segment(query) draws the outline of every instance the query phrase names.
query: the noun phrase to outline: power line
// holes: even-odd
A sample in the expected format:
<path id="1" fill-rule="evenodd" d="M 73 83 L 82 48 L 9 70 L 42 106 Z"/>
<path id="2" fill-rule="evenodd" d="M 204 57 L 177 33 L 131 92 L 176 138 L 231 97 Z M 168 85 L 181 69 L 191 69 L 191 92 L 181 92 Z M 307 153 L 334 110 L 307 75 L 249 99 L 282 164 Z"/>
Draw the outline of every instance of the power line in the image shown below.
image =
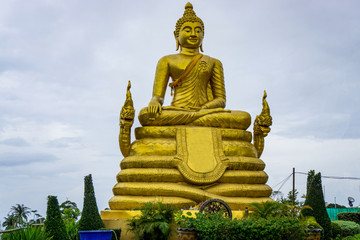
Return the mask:
<path id="1" fill-rule="evenodd" d="M 274 188 L 281 184 L 281 185 L 278 190 L 279 192 L 280 190 L 283 186 L 290 178 L 293 174 L 291 172 L 291 174 L 280 182 L 274 186 L 272 187 Z"/>
<path id="2" fill-rule="evenodd" d="M 360 180 L 360 178 L 354 177 L 348 177 L 332 176 L 320 176 L 323 178 L 333 179 L 342 180 L 342 179 L 347 180 Z M 272 189 L 273 189 L 279 185 L 281 184 L 281 185 L 278 190 L 279 191 L 290 178 L 293 174 L 292 172 L 291 174 L 277 184 L 272 187 Z M 301 172 L 295 172 L 295 174 L 309 175 L 307 174 L 309 173 Z"/>
<path id="3" fill-rule="evenodd" d="M 355 180 L 360 180 L 360 178 L 354 177 L 348 177 L 332 176 L 320 176 L 323 178 L 336 179 L 340 180 L 340 179 Z M 306 175 L 308 175 L 308 173 L 300 172 L 294 172 L 296 173 Z"/>

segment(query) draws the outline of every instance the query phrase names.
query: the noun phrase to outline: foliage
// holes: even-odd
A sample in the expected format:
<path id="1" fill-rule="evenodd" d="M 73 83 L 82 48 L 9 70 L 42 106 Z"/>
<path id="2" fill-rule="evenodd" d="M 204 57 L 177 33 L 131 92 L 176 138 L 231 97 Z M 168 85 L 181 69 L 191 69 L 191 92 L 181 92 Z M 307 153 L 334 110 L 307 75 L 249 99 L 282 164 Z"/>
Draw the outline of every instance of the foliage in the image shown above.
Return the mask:
<path id="1" fill-rule="evenodd" d="M 340 234 L 342 237 L 351 236 L 355 235 L 360 233 L 360 228 L 359 224 L 355 223 L 355 222 L 339 220 L 333 220 L 334 223 L 340 226 L 341 230 Z"/>
<path id="2" fill-rule="evenodd" d="M 325 207 L 325 203 L 323 195 L 321 179 L 321 174 L 319 173 L 315 174 L 315 170 L 311 170 L 308 174 L 307 183 L 307 194 L 305 202 L 305 205 L 311 206 L 312 210 L 308 209 L 303 210 L 304 216 L 314 216 L 317 222 L 321 225 L 324 230 L 322 233 L 322 238 L 330 239 L 332 235 L 331 228 L 331 221 L 329 217 Z"/>
<path id="3" fill-rule="evenodd" d="M 4 218 L 5 220 L 2 224 L 3 227 L 5 227 L 5 229 L 9 229 L 14 228 L 16 221 L 16 217 L 14 215 L 8 214 L 8 216 Z"/>
<path id="4" fill-rule="evenodd" d="M 148 202 L 143 206 L 138 209 L 142 212 L 140 216 L 136 216 L 128 221 L 129 231 L 134 233 L 139 239 L 156 239 L 160 240 L 165 239 L 169 239 L 171 231 L 170 224 L 173 220 L 176 209 L 173 206 L 161 203 L 162 202 Z"/>
<path id="5" fill-rule="evenodd" d="M 99 230 L 100 228 L 104 228 L 104 225 L 99 214 L 98 207 L 97 207 L 95 195 L 93 185 L 91 174 L 87 175 L 89 176 L 85 176 L 84 181 L 84 202 L 82 214 L 79 223 L 79 231 L 94 230 Z"/>
<path id="6" fill-rule="evenodd" d="M 332 232 L 333 238 L 340 238 L 341 236 L 341 226 L 337 223 L 335 221 L 331 221 Z"/>
<path id="7" fill-rule="evenodd" d="M 18 227 L 25 226 L 28 219 L 28 217 L 31 213 L 31 210 L 23 204 L 16 204 L 16 205 L 11 207 L 10 215 L 13 215 L 15 220 L 14 227 Z"/>
<path id="8" fill-rule="evenodd" d="M 63 240 L 68 239 L 65 227 L 64 221 L 62 220 L 60 211 L 58 201 L 56 196 L 48 196 L 47 210 L 47 214 L 46 219 L 44 223 L 45 231 L 47 235 L 48 236 L 53 237 L 53 240 Z"/>
<path id="9" fill-rule="evenodd" d="M 356 212 L 342 212 L 337 214 L 338 220 L 351 221 L 355 222 L 359 224 L 360 224 L 360 213 L 358 212 L 354 213 Z"/>
<path id="10" fill-rule="evenodd" d="M 198 231 L 197 235 L 199 239 L 212 240 L 234 240 L 261 239 L 265 240 L 282 239 L 287 239 L 291 240 L 302 239 L 305 237 L 305 226 L 298 219 L 286 217 L 276 217 L 268 216 L 265 220 L 265 218 L 236 219 L 224 218 L 222 213 L 217 213 L 213 214 L 209 213 L 196 213 L 196 218 L 191 222 L 191 226 L 194 226 Z M 185 216 L 186 219 L 190 218 Z"/>
<path id="11" fill-rule="evenodd" d="M 67 233 L 68 239 L 74 240 L 78 240 L 79 239 L 78 230 L 78 223 L 74 220 L 76 219 L 68 219 L 64 220 L 66 232 Z"/>
<path id="12" fill-rule="evenodd" d="M 14 228 L 25 227 L 30 224 L 41 223 L 39 222 L 43 219 L 41 215 L 37 213 L 37 210 L 33 210 L 23 205 L 25 204 L 15 204 L 17 205 L 11 207 L 10 213 L 4 219 L 4 223 L 3 221 L 2 225 L 6 230 Z M 30 215 L 33 214 L 33 218 L 28 221 L 29 215 Z"/>
<path id="13" fill-rule="evenodd" d="M 253 213 L 252 211 L 251 217 L 258 218 L 263 218 L 265 219 L 271 216 L 276 216 L 280 215 L 280 213 L 282 206 L 279 202 L 271 201 L 264 201 L 266 202 L 256 203 L 251 203 L 250 206 L 251 207 L 253 208 Z"/>
<path id="14" fill-rule="evenodd" d="M 78 208 L 76 203 L 69 200 L 67 200 L 60 205 L 60 209 L 62 216 L 64 220 L 70 219 L 74 219 L 76 221 L 79 216 L 80 216 L 80 212 L 79 208 Z"/>
<path id="15" fill-rule="evenodd" d="M 41 227 L 28 226 L 26 229 L 23 229 L 7 233 L 4 233 L 1 237 L 2 240 L 17 240 L 21 239 L 22 240 L 49 240 L 53 238 L 51 237 L 47 237 L 45 232 L 43 231 L 42 231 Z"/>
<path id="16" fill-rule="evenodd" d="M 175 215 L 175 223 L 181 228 L 186 228 L 188 229 L 195 228 L 195 226 L 196 218 L 192 217 L 192 213 L 190 212 L 186 212 L 184 215 L 183 211 L 177 211 Z"/>

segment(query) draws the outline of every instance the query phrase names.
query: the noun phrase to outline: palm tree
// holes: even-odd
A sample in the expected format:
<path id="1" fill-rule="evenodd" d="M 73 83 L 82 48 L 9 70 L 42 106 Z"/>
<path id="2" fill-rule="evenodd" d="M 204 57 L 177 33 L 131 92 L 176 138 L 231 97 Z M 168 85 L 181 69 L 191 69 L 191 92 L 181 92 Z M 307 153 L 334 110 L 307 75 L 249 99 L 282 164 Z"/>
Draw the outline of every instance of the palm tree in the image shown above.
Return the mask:
<path id="1" fill-rule="evenodd" d="M 15 222 L 16 220 L 14 215 L 7 214 L 9 215 L 3 219 L 5 219 L 3 223 L 2 224 L 3 227 L 5 227 L 5 229 L 8 229 L 14 226 L 15 224 Z"/>
<path id="2" fill-rule="evenodd" d="M 22 225 L 23 223 L 27 221 L 28 217 L 31 213 L 30 208 L 27 207 L 23 204 L 16 204 L 16 205 L 11 207 L 11 215 L 13 215 L 15 219 L 15 226 L 19 225 L 18 224 Z"/>
<path id="3" fill-rule="evenodd" d="M 253 208 L 253 211 L 252 216 L 254 217 L 263 218 L 265 219 L 271 216 L 276 216 L 280 214 L 281 204 L 277 202 L 273 201 L 264 201 L 266 202 L 257 203 L 253 203 L 249 206 Z"/>

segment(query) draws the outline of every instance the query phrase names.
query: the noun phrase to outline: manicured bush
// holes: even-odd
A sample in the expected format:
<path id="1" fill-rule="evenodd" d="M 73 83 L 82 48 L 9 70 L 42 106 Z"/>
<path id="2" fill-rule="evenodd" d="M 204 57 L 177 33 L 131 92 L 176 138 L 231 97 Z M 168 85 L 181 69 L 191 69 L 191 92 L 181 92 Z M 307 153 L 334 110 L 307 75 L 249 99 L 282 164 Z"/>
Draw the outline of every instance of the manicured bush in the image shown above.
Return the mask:
<path id="1" fill-rule="evenodd" d="M 315 174 L 314 170 L 310 170 L 308 174 L 307 183 L 307 192 L 305 205 L 311 206 L 312 210 L 306 209 L 302 212 L 304 216 L 314 216 L 316 220 L 322 227 L 324 231 L 322 233 L 322 239 L 331 239 L 332 236 L 331 221 L 326 210 L 322 187 L 321 177 L 321 173 Z"/>
<path id="2" fill-rule="evenodd" d="M 338 220 L 351 221 L 355 222 L 359 224 L 360 224 L 360 213 L 358 212 L 342 212 L 337 214 Z"/>
<path id="3" fill-rule="evenodd" d="M 48 196 L 47 210 L 46 217 L 44 224 L 46 234 L 50 237 L 53 237 L 52 240 L 68 240 L 67 231 L 66 233 L 65 225 L 61 217 L 61 213 L 59 207 L 58 201 L 56 196 Z"/>
<path id="4" fill-rule="evenodd" d="M 360 233 L 360 225 L 354 222 L 350 221 L 336 220 L 331 221 L 337 224 L 341 227 L 341 231 L 340 233 L 342 237 L 351 236 L 353 236 Z"/>
<path id="5" fill-rule="evenodd" d="M 105 227 L 100 216 L 96 202 L 96 200 L 93 185 L 91 174 L 90 175 L 84 177 L 84 202 L 83 209 L 79 223 L 79 226 L 78 231 L 98 230 Z"/>
<path id="6" fill-rule="evenodd" d="M 305 239 L 305 225 L 301 223 L 298 219 L 286 217 L 268 217 L 267 219 L 261 218 L 240 219 L 242 220 L 234 219 L 224 218 L 221 213 L 214 214 L 206 213 L 197 213 L 195 220 L 192 221 L 192 225 L 198 230 L 198 238 L 208 240 L 243 240 L 254 239 L 271 240 L 275 239 L 280 240 L 290 240 Z"/>
<path id="7" fill-rule="evenodd" d="M 341 226 L 335 222 L 333 221 L 331 221 L 332 232 L 333 238 L 334 239 L 339 238 L 337 237 L 341 237 Z"/>

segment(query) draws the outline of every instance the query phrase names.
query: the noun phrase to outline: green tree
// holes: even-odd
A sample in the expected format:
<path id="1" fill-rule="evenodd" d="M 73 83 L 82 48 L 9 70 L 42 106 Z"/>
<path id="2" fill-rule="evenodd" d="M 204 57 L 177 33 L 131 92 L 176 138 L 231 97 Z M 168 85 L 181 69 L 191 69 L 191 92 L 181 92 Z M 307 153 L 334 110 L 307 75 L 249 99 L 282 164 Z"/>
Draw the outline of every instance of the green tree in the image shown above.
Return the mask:
<path id="1" fill-rule="evenodd" d="M 94 230 L 99 230 L 100 228 L 104 228 L 104 225 L 99 214 L 98 208 L 96 202 L 91 173 L 90 175 L 84 177 L 84 202 L 82 214 L 79 223 L 79 231 Z"/>
<path id="2" fill-rule="evenodd" d="M 59 207 L 58 201 L 56 196 L 48 196 L 47 211 L 46 219 L 44 223 L 45 231 L 49 237 L 54 237 L 51 239 L 56 240 L 68 240 L 67 233 L 66 231 L 64 222 L 61 217 L 61 213 Z"/>
<path id="3" fill-rule="evenodd" d="M 76 203 L 69 200 L 67 200 L 60 205 L 60 209 L 62 216 L 64 220 L 70 219 L 74 219 L 76 221 L 79 216 L 80 216 L 80 212 L 79 208 L 78 208 Z"/>
<path id="4" fill-rule="evenodd" d="M 28 217 L 31 213 L 31 212 L 30 208 L 27 207 L 23 204 L 16 204 L 16 205 L 11 207 L 11 211 L 10 214 L 14 216 L 15 220 L 15 224 L 14 225 L 15 227 L 22 226 L 27 223 Z"/>
<path id="5" fill-rule="evenodd" d="M 307 181 L 307 193 L 305 203 L 305 205 L 311 206 L 312 210 L 308 209 L 303 210 L 303 216 L 314 216 L 317 222 L 321 225 L 324 230 L 323 239 L 331 239 L 332 235 L 331 225 L 331 221 L 327 213 L 322 189 L 321 173 L 320 172 L 316 174 L 314 170 L 310 170 L 308 174 Z"/>
<path id="6" fill-rule="evenodd" d="M 3 227 L 5 227 L 5 229 L 9 229 L 14 227 L 15 225 L 16 219 L 14 215 L 8 214 L 7 217 L 3 218 L 5 219 L 3 223 L 2 224 Z"/>

